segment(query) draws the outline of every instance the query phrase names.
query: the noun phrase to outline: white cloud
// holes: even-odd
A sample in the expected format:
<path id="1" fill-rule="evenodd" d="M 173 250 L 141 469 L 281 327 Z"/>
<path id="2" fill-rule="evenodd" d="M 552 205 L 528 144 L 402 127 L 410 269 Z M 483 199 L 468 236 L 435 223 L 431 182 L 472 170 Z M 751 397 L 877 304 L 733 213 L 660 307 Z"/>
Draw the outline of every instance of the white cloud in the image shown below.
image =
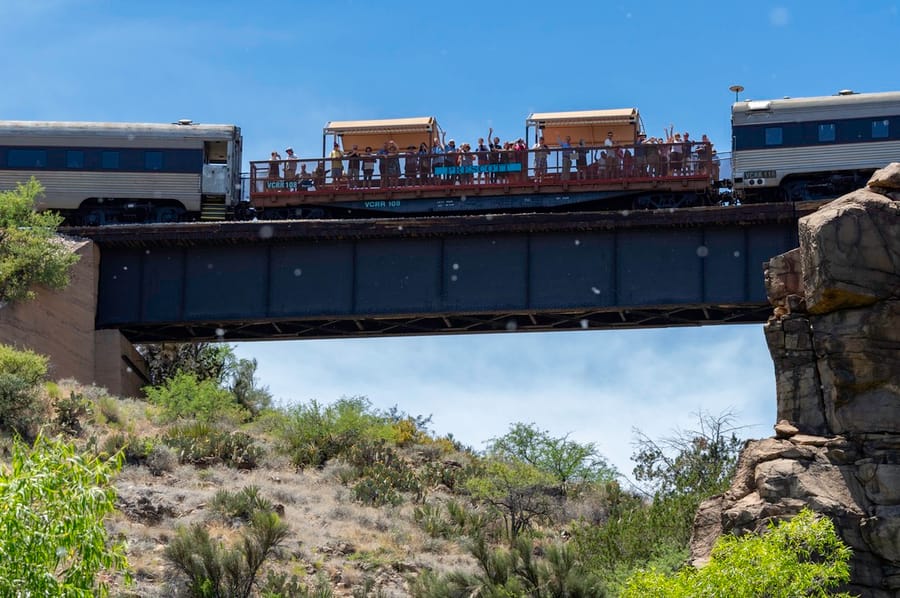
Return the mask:
<path id="1" fill-rule="evenodd" d="M 247 343 L 236 346 L 238 356 L 258 358 L 258 376 L 280 402 L 291 403 L 315 399 L 329 404 L 342 396 L 365 395 L 381 410 L 396 405 L 408 414 L 433 416 L 433 429 L 440 434 L 451 433 L 463 443 L 482 450 L 485 441 L 506 432 L 513 422 L 533 422 L 556 436 L 568 435 L 581 442 L 593 442 L 623 473 L 630 474 L 634 427 L 655 438 L 670 435 L 676 429 L 692 429 L 701 410 L 715 415 L 728 410 L 736 412 L 738 425 L 748 425 L 745 436 L 769 436 L 775 413 L 774 376 L 763 335 L 758 325 L 683 329 L 455 336 Z"/>

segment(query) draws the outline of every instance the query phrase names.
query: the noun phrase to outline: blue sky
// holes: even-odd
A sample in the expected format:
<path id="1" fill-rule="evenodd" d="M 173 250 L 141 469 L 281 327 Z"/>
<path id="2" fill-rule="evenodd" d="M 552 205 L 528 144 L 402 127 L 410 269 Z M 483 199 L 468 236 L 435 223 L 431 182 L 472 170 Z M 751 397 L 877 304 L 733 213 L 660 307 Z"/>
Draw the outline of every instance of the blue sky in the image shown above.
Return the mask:
<path id="1" fill-rule="evenodd" d="M 898 2 L 616 2 L 572 1 L 558 6 L 544 2 L 384 2 L 356 1 L 256 3 L 229 1 L 0 0 L 1 119 L 171 122 L 180 118 L 242 126 L 246 159 L 260 159 L 291 144 L 302 157 L 321 153 L 321 129 L 326 121 L 434 115 L 452 138 L 473 143 L 491 127 L 504 139 L 522 136 L 526 115 L 535 111 L 637 107 L 651 136 L 670 124 L 698 139 L 702 133 L 727 150 L 731 84 L 744 85 L 743 98 L 825 95 L 844 89 L 868 92 L 900 90 L 900 69 L 897 65 Z M 413 414 L 433 414 L 433 427 L 478 448 L 516 421 L 535 422 L 553 433 L 595 443 L 626 474 L 635 426 L 654 437 L 692 426 L 697 411 L 734 410 L 746 436 L 768 436 L 774 419 L 774 377 L 760 325 L 692 329 L 526 334 L 254 343 L 238 346 L 238 355 L 258 358 L 260 378 L 282 402 L 315 399 L 328 403 L 344 395 L 366 395 L 379 407 L 397 406 Z"/>

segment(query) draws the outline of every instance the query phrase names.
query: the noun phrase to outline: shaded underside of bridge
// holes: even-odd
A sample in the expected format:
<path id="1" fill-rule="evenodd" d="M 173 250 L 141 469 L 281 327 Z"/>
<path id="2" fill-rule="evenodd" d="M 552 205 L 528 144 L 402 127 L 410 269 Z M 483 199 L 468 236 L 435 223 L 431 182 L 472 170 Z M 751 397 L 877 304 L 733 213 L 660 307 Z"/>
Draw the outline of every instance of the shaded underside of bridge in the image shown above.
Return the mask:
<path id="1" fill-rule="evenodd" d="M 106 227 L 66 231 L 92 238 L 100 246 L 101 262 L 96 327 L 118 329 L 132 342 L 325 338 L 431 334 L 629 328 L 763 322 L 772 311 L 765 298 L 762 263 L 797 246 L 797 219 L 817 207 L 786 204 L 765 205 L 606 213 L 493 215 L 381 220 L 243 222 Z"/>

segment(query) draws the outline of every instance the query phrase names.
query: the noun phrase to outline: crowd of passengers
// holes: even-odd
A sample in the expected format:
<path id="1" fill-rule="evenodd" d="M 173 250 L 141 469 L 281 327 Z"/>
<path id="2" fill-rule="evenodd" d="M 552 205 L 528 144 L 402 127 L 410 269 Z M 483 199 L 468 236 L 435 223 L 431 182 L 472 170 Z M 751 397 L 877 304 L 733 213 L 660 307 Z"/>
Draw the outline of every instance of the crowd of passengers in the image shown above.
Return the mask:
<path id="1" fill-rule="evenodd" d="M 706 134 L 698 142 L 691 139 L 688 132 L 676 133 L 669 127 L 665 138 L 648 136 L 641 132 L 634 143 L 622 144 L 615 141 L 613 132 L 609 131 L 602 145 L 586 145 L 583 139 L 573 143 L 572 137 L 557 138 L 555 147 L 549 146 L 542 135 L 529 150 L 522 138 L 504 143 L 489 130 L 487 145 L 481 137 L 473 149 L 467 142 L 457 146 L 454 139 L 445 142 L 446 134 L 434 138 L 431 148 L 425 143 L 400 149 L 393 140 L 385 141 L 382 148 L 375 150 L 371 147 L 342 149 L 336 141 L 327 159 L 314 160 L 312 172 L 288 146 L 285 159 L 274 150 L 268 162 L 267 179 L 297 181 L 301 187 L 320 187 L 328 183 L 355 188 L 392 187 L 424 185 L 502 183 L 521 181 L 578 180 L 706 174 L 713 180 L 718 180 L 719 160 Z M 550 156 L 554 155 L 554 164 L 550 165 Z"/>

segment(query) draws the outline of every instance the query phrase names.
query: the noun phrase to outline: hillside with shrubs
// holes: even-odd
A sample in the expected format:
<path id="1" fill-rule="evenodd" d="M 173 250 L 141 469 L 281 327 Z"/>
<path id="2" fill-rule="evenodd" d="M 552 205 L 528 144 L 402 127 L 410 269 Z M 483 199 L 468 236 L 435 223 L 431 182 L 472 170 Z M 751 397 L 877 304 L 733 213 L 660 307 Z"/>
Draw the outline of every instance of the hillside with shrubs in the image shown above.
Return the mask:
<path id="1" fill-rule="evenodd" d="M 766 557 L 780 566 L 770 595 L 780 595 L 778 583 L 806 584 L 825 595 L 845 578 L 848 553 L 825 521 L 808 514 L 751 545 L 740 539 L 700 572 L 685 566 L 693 516 L 700 501 L 728 487 L 740 445 L 727 416 L 700 415 L 697 428 L 660 441 L 637 435 L 631 484 L 626 482 L 591 445 L 553 436 L 534 423 L 515 423 L 481 452 L 429 431 L 430 418 L 394 409 L 379 411 L 363 396 L 277 406 L 255 375 L 257 362 L 237 359 L 228 345 L 159 345 L 142 347 L 152 375 L 145 399 L 112 397 L 102 388 L 46 379 L 46 358 L 0 345 L 0 595 L 170 597 L 262 597 L 395 596 L 442 597 L 754 596 L 727 585 L 728 571 L 747 570 Z"/>

